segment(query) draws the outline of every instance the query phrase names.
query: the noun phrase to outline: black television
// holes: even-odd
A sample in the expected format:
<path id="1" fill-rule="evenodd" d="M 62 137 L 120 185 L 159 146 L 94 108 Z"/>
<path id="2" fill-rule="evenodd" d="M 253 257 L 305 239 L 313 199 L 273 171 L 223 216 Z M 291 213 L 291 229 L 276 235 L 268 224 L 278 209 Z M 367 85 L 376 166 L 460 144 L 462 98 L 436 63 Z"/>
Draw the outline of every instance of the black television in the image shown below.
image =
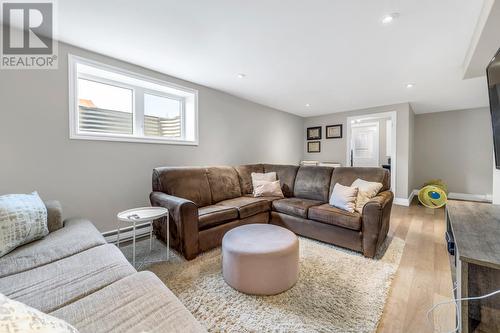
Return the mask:
<path id="1" fill-rule="evenodd" d="M 491 116 L 493 132 L 493 136 L 495 156 L 495 164 L 497 169 L 500 169 L 500 48 L 494 57 L 489 64 L 486 71 L 487 75 L 489 95 Z"/>

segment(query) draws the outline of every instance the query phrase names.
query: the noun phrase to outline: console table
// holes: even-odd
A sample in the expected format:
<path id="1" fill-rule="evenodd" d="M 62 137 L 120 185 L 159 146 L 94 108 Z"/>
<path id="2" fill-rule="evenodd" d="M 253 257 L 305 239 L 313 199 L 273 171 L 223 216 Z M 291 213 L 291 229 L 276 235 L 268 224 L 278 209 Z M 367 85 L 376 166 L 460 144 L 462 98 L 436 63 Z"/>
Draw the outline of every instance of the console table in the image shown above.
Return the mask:
<path id="1" fill-rule="evenodd" d="M 448 248 L 452 255 L 452 272 L 455 271 L 453 279 L 457 286 L 455 297 L 462 298 L 481 296 L 500 289 L 500 206 L 482 203 L 449 200 L 446 207 L 447 231 Z M 470 301 L 463 301 L 458 303 L 457 320 L 462 332 L 466 333 L 479 332 L 500 332 L 500 294 L 487 299 Z"/>

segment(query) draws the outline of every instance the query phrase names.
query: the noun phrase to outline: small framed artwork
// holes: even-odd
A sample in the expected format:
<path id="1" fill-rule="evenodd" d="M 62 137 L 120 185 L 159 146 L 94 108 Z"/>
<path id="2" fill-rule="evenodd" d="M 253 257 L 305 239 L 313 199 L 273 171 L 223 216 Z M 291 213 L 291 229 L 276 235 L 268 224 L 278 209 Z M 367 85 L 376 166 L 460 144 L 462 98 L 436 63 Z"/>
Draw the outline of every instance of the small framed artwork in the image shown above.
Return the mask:
<path id="1" fill-rule="evenodd" d="M 318 127 L 311 127 L 307 128 L 307 140 L 320 140 L 322 137 L 322 127 L 320 126 L 316 126 Z"/>
<path id="2" fill-rule="evenodd" d="M 337 124 L 339 125 L 332 125 L 326 126 L 326 138 L 329 139 L 338 138 L 342 138 L 342 124 Z"/>
<path id="3" fill-rule="evenodd" d="M 307 142 L 307 149 L 308 153 L 319 153 L 321 149 L 320 147 L 321 143 L 320 141 L 310 141 L 312 142 Z"/>

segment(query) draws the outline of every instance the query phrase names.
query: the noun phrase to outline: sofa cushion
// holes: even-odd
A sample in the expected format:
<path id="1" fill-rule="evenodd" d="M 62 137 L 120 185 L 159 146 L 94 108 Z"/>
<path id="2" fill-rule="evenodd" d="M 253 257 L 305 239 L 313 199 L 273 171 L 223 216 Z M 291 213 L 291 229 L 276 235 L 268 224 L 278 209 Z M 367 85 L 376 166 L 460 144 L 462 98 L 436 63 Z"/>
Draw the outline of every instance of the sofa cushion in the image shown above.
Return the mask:
<path id="1" fill-rule="evenodd" d="M 266 212 L 270 210 L 270 201 L 259 198 L 245 197 L 239 197 L 233 199 L 225 200 L 218 203 L 215 205 L 220 205 L 230 207 L 234 207 L 238 210 L 239 216 L 241 219 L 258 214 L 259 213 Z"/>
<path id="2" fill-rule="evenodd" d="M 282 191 L 285 197 L 293 197 L 293 193 L 294 185 L 297 173 L 299 166 L 293 165 L 284 165 L 264 164 L 264 172 L 268 173 L 269 172 L 276 172 L 277 178 L 280 182 Z"/>
<path id="3" fill-rule="evenodd" d="M 351 213 L 347 211 L 331 206 L 328 204 L 323 204 L 323 205 L 311 207 L 308 213 L 308 218 L 316 221 L 337 226 L 343 227 L 354 230 L 361 230 L 361 215 L 356 212 Z"/>
<path id="4" fill-rule="evenodd" d="M 50 312 L 92 293 L 124 277 L 136 272 L 116 246 L 109 244 L 92 248 L 69 257 L 26 271 L 16 274 L 7 276 L 0 279 L 0 292 L 10 298 L 26 304 L 44 312 Z"/>
<path id="5" fill-rule="evenodd" d="M 209 182 L 211 191 L 212 199 L 212 203 L 216 203 L 225 200 L 240 197 L 241 193 L 240 185 L 238 175 L 236 171 L 233 167 L 223 166 L 218 167 L 211 167 L 207 168 L 207 175 Z"/>
<path id="6" fill-rule="evenodd" d="M 49 315 L 24 304 L 8 298 L 1 294 L 0 295 L 0 331 L 5 333 L 10 332 L 37 333 L 78 333 L 78 331 L 68 323 L 58 318 Z"/>
<path id="7" fill-rule="evenodd" d="M 238 174 L 239 181 L 241 189 L 242 195 L 253 193 L 252 180 L 251 175 L 254 171 L 254 173 L 263 173 L 264 169 L 262 164 L 254 164 L 250 165 L 243 165 L 235 167 L 235 169 Z"/>
<path id="8" fill-rule="evenodd" d="M 273 202 L 275 200 L 283 199 L 283 197 L 271 196 L 261 196 L 263 197 L 258 197 L 258 199 L 262 199 L 266 200 L 270 202 Z M 247 194 L 243 196 L 245 197 L 249 197 L 254 198 L 253 194 Z"/>
<path id="9" fill-rule="evenodd" d="M 365 180 L 365 181 L 382 183 L 383 187 L 379 191 L 385 191 L 390 189 L 390 172 L 384 168 L 368 167 L 339 167 L 334 169 L 331 178 L 331 182 L 329 191 L 330 195 L 332 191 L 335 184 L 338 183 L 345 186 L 351 186 L 354 181 L 359 178 Z"/>
<path id="10" fill-rule="evenodd" d="M 217 205 L 208 206 L 202 207 L 198 209 L 199 221 L 198 225 L 200 230 L 208 229 L 209 228 L 214 227 L 228 221 L 233 220 L 238 218 L 238 211 L 236 208 Z"/>
<path id="11" fill-rule="evenodd" d="M 64 224 L 63 225 L 62 211 L 62 207 L 59 201 L 53 200 L 49 201 L 45 201 L 44 203 L 46 207 L 47 211 L 47 224 L 49 232 L 53 232 L 62 228 Z"/>
<path id="12" fill-rule="evenodd" d="M 60 259 L 65 258 L 93 247 L 105 244 L 107 243 L 101 234 L 90 221 L 78 218 L 73 218 L 65 221 L 63 228 L 48 234 L 45 238 L 25 245 L 20 247 L 0 258 L 0 278 L 9 275 L 18 273 L 44 265 L 45 265 Z"/>
<path id="13" fill-rule="evenodd" d="M 151 272 L 139 272 L 122 279 L 90 295 L 57 310 L 49 314 L 66 321 L 75 326 L 80 333 L 121 332 L 184 332 L 189 333 L 206 331 L 170 290 Z"/>
<path id="14" fill-rule="evenodd" d="M 323 201 L 314 200 L 298 198 L 286 198 L 284 199 L 276 200 L 272 202 L 273 209 L 279 212 L 303 218 L 307 218 L 307 213 L 309 208 L 315 206 L 320 205 L 324 203 Z"/>
<path id="15" fill-rule="evenodd" d="M 210 185 L 208 180 L 206 168 L 196 167 L 162 167 L 153 169 L 153 191 L 163 192 L 167 194 L 187 199 L 194 202 L 199 207 L 207 206 L 212 204 Z"/>
<path id="16" fill-rule="evenodd" d="M 301 166 L 298 171 L 295 181 L 294 192 L 295 197 L 314 200 L 319 200 L 325 202 L 329 201 L 329 193 L 331 177 L 333 168 L 329 167 L 311 166 Z"/>

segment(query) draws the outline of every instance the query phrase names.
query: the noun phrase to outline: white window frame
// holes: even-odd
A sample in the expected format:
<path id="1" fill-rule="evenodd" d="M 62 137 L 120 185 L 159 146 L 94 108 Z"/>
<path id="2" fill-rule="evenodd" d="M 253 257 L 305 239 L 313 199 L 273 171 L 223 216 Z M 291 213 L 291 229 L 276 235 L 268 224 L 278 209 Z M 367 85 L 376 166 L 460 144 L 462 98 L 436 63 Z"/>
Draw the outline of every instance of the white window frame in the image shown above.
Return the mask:
<path id="1" fill-rule="evenodd" d="M 68 59 L 69 103 L 69 119 L 70 139 L 126 142 L 180 145 L 198 145 L 198 91 L 194 89 L 150 77 L 119 68 L 92 60 L 69 54 Z M 100 77 L 94 77 L 88 74 L 79 75 L 81 78 L 90 80 L 119 87 L 133 90 L 133 101 L 132 109 L 134 122 L 133 123 L 134 135 L 109 133 L 95 133 L 79 131 L 79 121 L 78 114 L 79 110 L 78 99 L 78 81 L 77 65 L 80 64 L 90 66 L 103 70 L 171 88 L 185 92 L 194 96 L 194 139 L 190 140 L 184 139 L 187 131 L 186 116 L 186 105 L 185 100 L 182 96 L 178 96 L 161 91 L 154 90 Z M 143 135 L 144 131 L 144 94 L 147 94 L 174 99 L 181 101 L 181 138 L 157 137 L 147 137 Z M 141 124 L 142 128 L 136 127 L 137 124 Z"/>

